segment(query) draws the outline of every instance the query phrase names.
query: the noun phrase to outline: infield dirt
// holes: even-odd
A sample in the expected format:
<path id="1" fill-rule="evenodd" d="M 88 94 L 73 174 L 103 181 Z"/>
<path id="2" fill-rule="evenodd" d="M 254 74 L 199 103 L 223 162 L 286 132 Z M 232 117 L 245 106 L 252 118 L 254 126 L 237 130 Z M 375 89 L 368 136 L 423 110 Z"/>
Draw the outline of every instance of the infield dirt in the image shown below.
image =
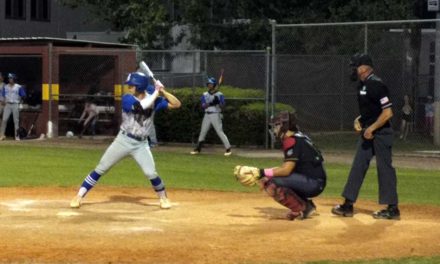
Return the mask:
<path id="1" fill-rule="evenodd" d="M 401 204 L 402 221 L 374 220 L 370 214 L 381 207 L 372 202 L 358 202 L 354 218 L 342 218 L 331 215 L 330 210 L 339 200 L 316 199 L 318 214 L 305 221 L 285 221 L 286 209 L 277 204 L 263 193 L 246 193 L 176 190 L 168 190 L 174 207 L 169 210 L 160 210 L 154 193 L 149 188 L 114 188 L 97 186 L 89 195 L 80 209 L 69 209 L 69 201 L 77 190 L 72 188 L 0 188 L 0 263 L 7 263 L 275 263 L 292 263 L 317 260 L 350 260 L 440 255 L 440 207 Z"/>

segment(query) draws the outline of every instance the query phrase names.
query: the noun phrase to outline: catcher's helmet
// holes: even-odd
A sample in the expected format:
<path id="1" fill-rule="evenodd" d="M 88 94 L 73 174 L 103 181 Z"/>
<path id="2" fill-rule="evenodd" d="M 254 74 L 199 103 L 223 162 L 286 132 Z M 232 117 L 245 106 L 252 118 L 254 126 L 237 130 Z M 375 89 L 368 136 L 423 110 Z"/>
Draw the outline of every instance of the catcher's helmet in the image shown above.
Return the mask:
<path id="1" fill-rule="evenodd" d="M 371 58 L 368 54 L 362 53 L 355 53 L 351 58 L 350 62 L 350 66 L 354 67 L 358 67 L 362 65 L 367 65 L 372 67 L 373 65 L 372 59 Z"/>
<path id="2" fill-rule="evenodd" d="M 135 86 L 137 92 L 142 92 L 146 91 L 149 84 L 149 76 L 143 73 L 139 72 L 133 72 L 129 74 L 125 83 L 126 84 L 133 86 Z"/>
<path id="3" fill-rule="evenodd" d="M 14 73 L 8 73 L 8 77 L 7 75 L 8 79 L 18 80 L 17 79 L 17 75 Z"/>
<path id="4" fill-rule="evenodd" d="M 213 77 L 209 77 L 206 84 L 208 85 L 211 84 L 215 87 L 216 85 L 217 87 L 217 80 Z"/>
<path id="5" fill-rule="evenodd" d="M 299 131 L 299 129 L 297 125 L 297 121 L 296 114 L 287 111 L 283 111 L 279 113 L 279 114 L 272 118 L 270 124 L 272 128 L 272 131 L 275 127 L 276 126 L 280 126 L 280 128 L 278 132 L 275 136 L 281 139 L 285 133 L 289 130 L 293 132 L 295 132 Z"/>

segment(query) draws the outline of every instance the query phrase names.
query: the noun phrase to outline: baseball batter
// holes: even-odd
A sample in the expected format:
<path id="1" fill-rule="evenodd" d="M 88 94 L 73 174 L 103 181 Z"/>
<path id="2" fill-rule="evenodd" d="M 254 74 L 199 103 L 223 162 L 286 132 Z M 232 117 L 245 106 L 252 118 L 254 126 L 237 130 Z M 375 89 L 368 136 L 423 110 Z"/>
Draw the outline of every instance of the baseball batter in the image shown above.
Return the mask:
<path id="1" fill-rule="evenodd" d="M 201 105 L 205 112 L 197 145 L 195 149 L 190 153 L 193 155 L 199 154 L 201 151 L 203 143 L 209 130 L 212 125 L 223 143 L 226 150 L 224 154 L 225 156 L 229 156 L 232 154 L 231 150 L 231 146 L 227 137 L 223 131 L 222 122 L 222 108 L 224 107 L 225 103 L 224 95 L 217 89 L 217 82 L 215 78 L 209 77 L 207 83 L 208 91 L 203 94 L 201 98 Z"/>
<path id="2" fill-rule="evenodd" d="M 120 127 L 120 131 L 115 139 L 105 152 L 96 168 L 86 177 L 77 194 L 72 200 L 70 204 L 71 208 L 80 208 L 82 200 L 85 196 L 96 184 L 102 175 L 103 175 L 114 165 L 126 156 L 131 155 L 138 164 L 146 177 L 148 177 L 159 198 L 160 208 L 165 209 L 171 208 L 171 203 L 167 197 L 164 184 L 156 170 L 154 160 L 148 144 L 148 133 L 152 124 L 152 115 L 154 111 L 158 111 L 164 109 L 175 109 L 180 107 L 181 103 L 176 97 L 165 90 L 165 88 L 160 81 L 156 81 L 154 87 L 154 92 L 150 94 L 146 92 L 150 77 L 140 72 L 134 72 L 129 74 L 125 83 L 135 88 L 134 94 L 125 94 L 122 98 L 122 123 Z"/>

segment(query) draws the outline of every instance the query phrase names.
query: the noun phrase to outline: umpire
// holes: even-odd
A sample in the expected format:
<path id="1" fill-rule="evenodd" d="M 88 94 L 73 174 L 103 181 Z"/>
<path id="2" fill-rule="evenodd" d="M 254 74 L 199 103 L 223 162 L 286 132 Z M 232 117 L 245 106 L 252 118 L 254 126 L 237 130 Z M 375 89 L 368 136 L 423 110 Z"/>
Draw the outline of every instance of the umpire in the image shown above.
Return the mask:
<path id="1" fill-rule="evenodd" d="M 381 79 L 374 74 L 372 59 L 366 54 L 361 54 L 357 53 L 351 58 L 352 76 L 353 81 L 359 80 L 357 88 L 357 94 L 360 116 L 355 119 L 354 124 L 355 131 L 361 135 L 357 144 L 357 149 L 347 181 L 342 196 L 346 199 L 343 204 L 335 206 L 332 210 L 333 214 L 346 217 L 353 217 L 353 205 L 356 201 L 371 160 L 374 155 L 376 157 L 379 186 L 379 203 L 389 205 L 384 209 L 373 213 L 373 217 L 377 219 L 400 219 L 400 212 L 398 208 L 397 182 L 395 170 L 392 165 L 392 151 L 393 131 L 391 127 L 390 120 L 393 115 L 392 108 L 392 102 L 390 101 L 388 89 Z"/>

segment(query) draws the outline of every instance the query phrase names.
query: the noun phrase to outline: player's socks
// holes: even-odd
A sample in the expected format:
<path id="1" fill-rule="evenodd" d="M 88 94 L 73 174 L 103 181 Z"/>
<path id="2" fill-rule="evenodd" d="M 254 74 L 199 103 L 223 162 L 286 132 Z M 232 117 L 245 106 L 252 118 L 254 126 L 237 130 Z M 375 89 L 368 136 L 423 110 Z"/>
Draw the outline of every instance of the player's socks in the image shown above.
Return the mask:
<path id="1" fill-rule="evenodd" d="M 82 184 L 79 190 L 78 195 L 78 196 L 83 197 L 87 194 L 88 191 L 94 187 L 101 176 L 101 175 L 97 173 L 94 171 L 92 171 L 85 179 Z"/>
<path id="2" fill-rule="evenodd" d="M 164 185 L 160 177 L 159 176 L 153 179 L 150 179 L 150 181 L 154 189 L 159 197 L 160 198 L 165 198 L 166 196 L 165 186 Z"/>

